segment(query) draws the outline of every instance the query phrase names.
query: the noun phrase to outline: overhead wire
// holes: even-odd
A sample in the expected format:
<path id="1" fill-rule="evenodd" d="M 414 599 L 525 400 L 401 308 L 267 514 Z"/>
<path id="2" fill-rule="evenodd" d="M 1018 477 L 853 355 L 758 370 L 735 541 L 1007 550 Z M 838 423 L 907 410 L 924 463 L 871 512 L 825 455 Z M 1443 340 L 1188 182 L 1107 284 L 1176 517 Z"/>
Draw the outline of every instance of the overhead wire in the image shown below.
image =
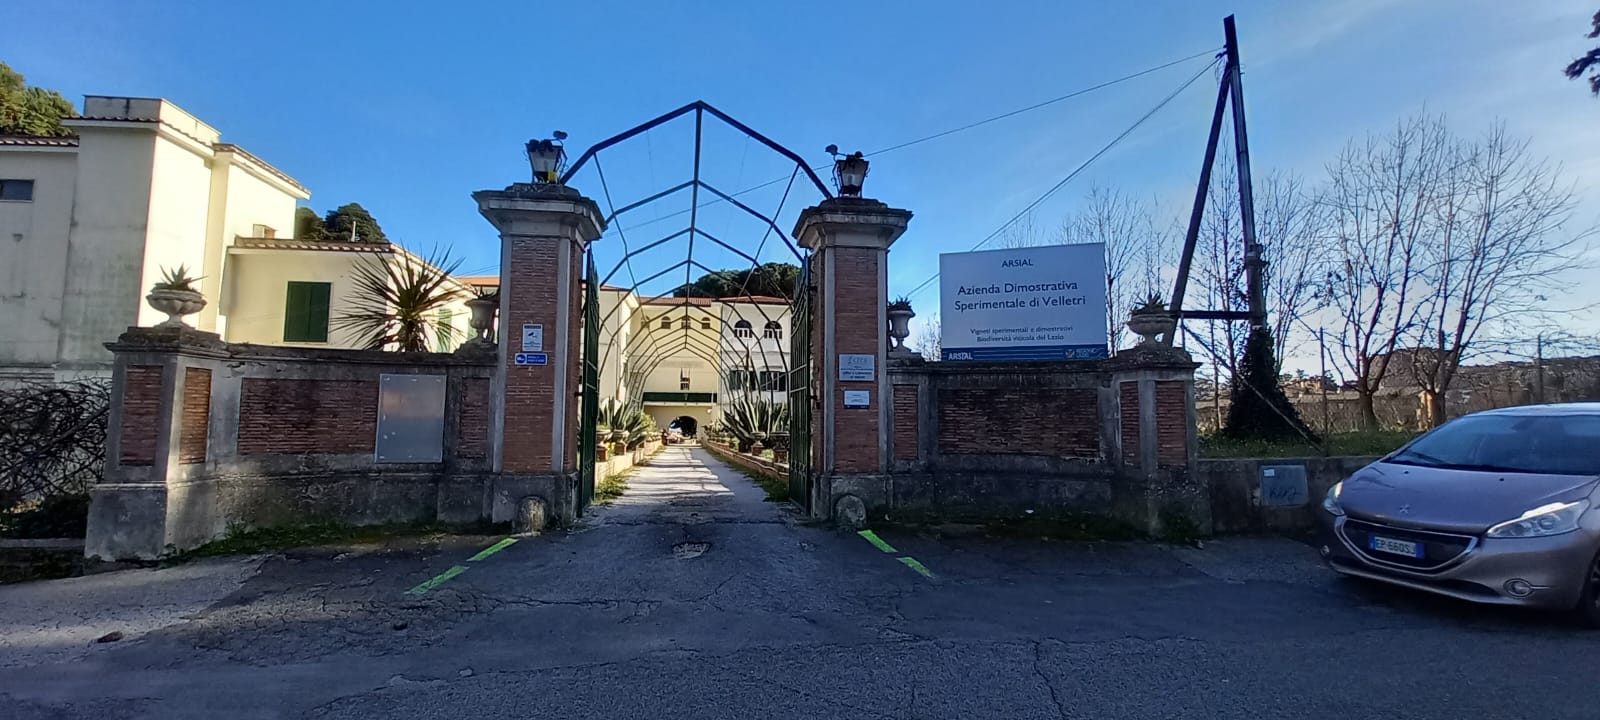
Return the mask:
<path id="1" fill-rule="evenodd" d="M 972 247 L 969 251 L 975 251 L 986 245 L 1056 193 L 1101 157 L 1114 148 L 1132 133 L 1212 69 L 1221 60 L 1214 60 L 1189 78 L 1096 152 L 1077 166 L 1042 194 Z M 916 296 L 940 276 L 936 272 L 907 294 L 908 298 Z"/>

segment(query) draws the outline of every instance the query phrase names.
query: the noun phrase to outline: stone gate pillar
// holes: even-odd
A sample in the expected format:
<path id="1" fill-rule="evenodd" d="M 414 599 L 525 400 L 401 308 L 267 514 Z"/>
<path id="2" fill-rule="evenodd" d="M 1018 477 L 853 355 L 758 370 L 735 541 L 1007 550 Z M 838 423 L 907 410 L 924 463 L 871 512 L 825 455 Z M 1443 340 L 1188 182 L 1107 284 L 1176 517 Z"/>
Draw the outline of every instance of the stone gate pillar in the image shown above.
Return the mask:
<path id="1" fill-rule="evenodd" d="M 563 185 L 517 183 L 503 190 L 484 190 L 473 194 L 482 215 L 497 229 L 501 236 L 500 317 L 498 336 L 498 364 L 490 395 L 489 450 L 495 478 L 489 515 L 496 523 L 511 520 L 522 497 L 541 497 L 558 521 L 576 517 L 577 451 L 581 349 L 581 281 L 586 247 L 603 233 L 606 224 L 596 202 Z"/>
<path id="2" fill-rule="evenodd" d="M 888 504 L 890 408 L 886 367 L 887 339 L 887 254 L 892 243 L 905 232 L 912 213 L 868 198 L 834 197 L 802 212 L 793 233 L 800 244 L 812 251 L 810 272 L 817 289 L 812 332 L 817 409 L 813 416 L 813 464 L 818 476 L 811 489 L 813 514 L 831 517 L 837 500 L 847 494 L 861 498 L 868 507 Z"/>

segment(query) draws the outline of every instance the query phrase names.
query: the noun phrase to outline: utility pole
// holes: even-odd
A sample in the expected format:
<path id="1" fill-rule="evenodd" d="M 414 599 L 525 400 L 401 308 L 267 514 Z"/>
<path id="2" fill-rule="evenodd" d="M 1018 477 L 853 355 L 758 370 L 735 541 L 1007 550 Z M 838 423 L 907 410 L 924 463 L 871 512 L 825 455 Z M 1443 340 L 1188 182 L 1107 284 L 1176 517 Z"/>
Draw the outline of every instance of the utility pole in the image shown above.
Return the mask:
<path id="1" fill-rule="evenodd" d="M 1324 425 L 1322 430 L 1324 434 L 1331 434 L 1331 422 L 1328 401 L 1328 385 L 1330 381 L 1327 368 L 1327 353 L 1325 339 L 1325 328 L 1318 327 L 1318 332 L 1320 357 L 1321 361 L 1321 375 L 1319 379 L 1319 385 L 1321 392 L 1321 402 Z"/>
<path id="2" fill-rule="evenodd" d="M 1266 266 L 1261 247 L 1257 241 L 1248 143 L 1244 110 L 1240 56 L 1234 16 L 1230 15 L 1224 19 L 1226 49 L 1239 189 L 1239 196 L 1245 252 L 1245 265 L 1249 319 L 1252 330 L 1266 328 L 1266 313 L 1264 291 L 1264 279 Z"/>
<path id="3" fill-rule="evenodd" d="M 1223 321 L 1248 320 L 1252 330 L 1266 327 L 1266 305 L 1264 293 L 1266 266 L 1261 247 L 1257 240 L 1246 122 L 1244 113 L 1240 54 L 1234 16 L 1224 18 L 1225 46 L 1225 66 L 1213 115 L 1206 148 L 1169 308 L 1174 317 L 1180 322 L 1184 319 Z M 1224 114 L 1231 107 L 1239 189 L 1239 199 L 1245 247 L 1244 258 L 1248 310 L 1244 312 L 1223 309 L 1184 311 L 1183 304 L 1206 201 Z M 1170 347 L 1179 331 L 1175 331 L 1163 341 Z"/>

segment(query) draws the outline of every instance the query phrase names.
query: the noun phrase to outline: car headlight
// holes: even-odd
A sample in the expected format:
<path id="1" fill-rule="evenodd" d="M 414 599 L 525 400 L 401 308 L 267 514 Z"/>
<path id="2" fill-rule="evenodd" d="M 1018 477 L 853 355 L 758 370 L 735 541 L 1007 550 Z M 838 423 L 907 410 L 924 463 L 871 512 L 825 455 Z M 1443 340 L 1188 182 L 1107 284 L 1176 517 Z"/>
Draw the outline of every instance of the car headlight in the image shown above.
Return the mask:
<path id="1" fill-rule="evenodd" d="M 1567 503 L 1554 503 L 1532 509 L 1524 513 L 1518 518 L 1501 523 L 1490 528 L 1486 536 L 1497 538 L 1512 538 L 1541 537 L 1561 534 L 1576 530 L 1583 514 L 1588 508 L 1589 504 L 1586 499 Z"/>
<path id="2" fill-rule="evenodd" d="M 1324 510 L 1333 515 L 1338 516 L 1346 515 L 1339 501 L 1342 490 L 1343 482 L 1339 482 L 1330 487 L 1323 501 L 1322 506 Z"/>

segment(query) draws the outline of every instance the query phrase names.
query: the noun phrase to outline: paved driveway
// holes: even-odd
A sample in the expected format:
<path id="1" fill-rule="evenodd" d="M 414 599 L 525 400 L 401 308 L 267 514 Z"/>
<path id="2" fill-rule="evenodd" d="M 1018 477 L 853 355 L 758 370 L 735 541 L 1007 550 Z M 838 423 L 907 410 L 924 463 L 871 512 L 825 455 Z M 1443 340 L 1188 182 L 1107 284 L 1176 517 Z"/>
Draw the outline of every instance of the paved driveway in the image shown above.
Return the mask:
<path id="1" fill-rule="evenodd" d="M 877 546 L 862 537 L 798 525 L 753 484 L 697 449 L 673 447 L 634 476 L 629 493 L 573 530 L 504 544 L 491 537 L 426 548 L 354 553 L 310 552 L 0 588 L 0 716 L 11 718 L 823 718 L 1596 718 L 1600 707 L 1587 693 L 1600 679 L 1600 637 L 1543 616 L 1477 608 L 1331 578 L 1305 545 L 1282 539 L 1225 539 L 1194 550 L 1151 545 L 943 539 L 887 531 Z M 120 643 L 93 644 L 87 640 L 119 627 L 128 633 Z"/>

